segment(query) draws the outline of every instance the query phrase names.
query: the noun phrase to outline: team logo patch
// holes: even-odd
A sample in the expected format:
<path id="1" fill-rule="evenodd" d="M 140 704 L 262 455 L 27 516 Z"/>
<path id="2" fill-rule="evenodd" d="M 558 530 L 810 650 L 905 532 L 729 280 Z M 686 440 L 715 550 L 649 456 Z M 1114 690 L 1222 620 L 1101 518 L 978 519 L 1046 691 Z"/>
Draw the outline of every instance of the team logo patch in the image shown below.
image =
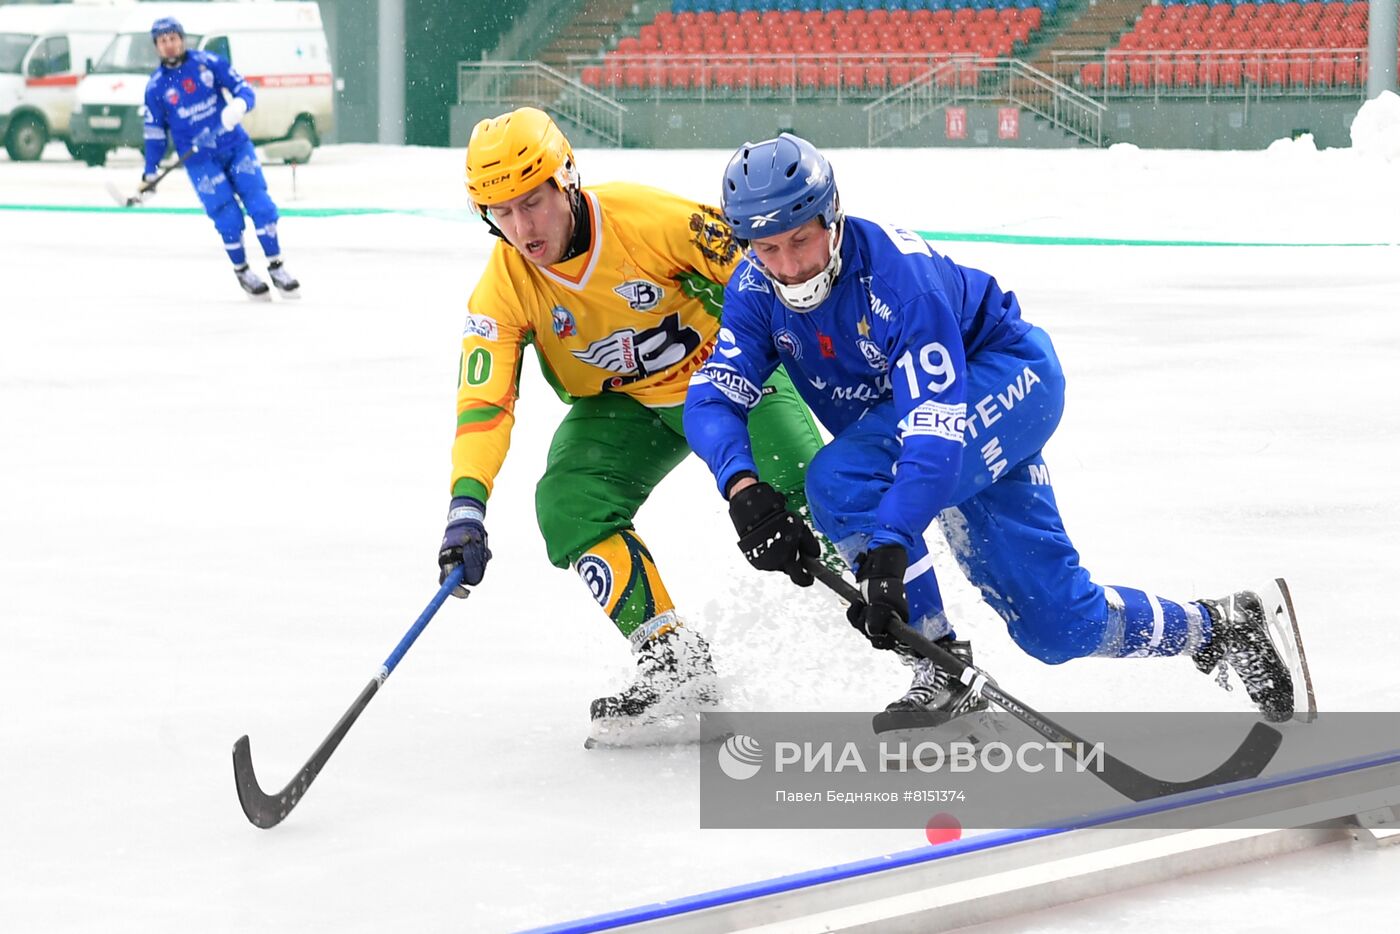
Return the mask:
<path id="1" fill-rule="evenodd" d="M 587 554 L 576 563 L 576 571 L 600 606 L 607 610 L 612 593 L 614 577 L 612 570 L 606 561 L 597 555 Z"/>
<path id="2" fill-rule="evenodd" d="M 750 264 L 746 264 L 740 276 L 737 292 L 751 291 L 771 294 L 771 289 L 765 276 L 760 273 Z"/>
<path id="3" fill-rule="evenodd" d="M 888 361 L 886 356 L 875 343 L 867 338 L 858 338 L 858 344 L 859 348 L 866 361 L 873 369 L 883 372 L 888 370 Z"/>
<path id="4" fill-rule="evenodd" d="M 791 331 L 785 328 L 777 331 L 774 335 L 774 344 L 778 350 L 795 360 L 801 360 L 801 343 Z"/>
<path id="5" fill-rule="evenodd" d="M 558 338 L 567 338 L 577 336 L 577 329 L 576 322 L 572 313 L 562 306 L 555 306 L 551 312 L 553 331 Z"/>
<path id="6" fill-rule="evenodd" d="M 692 213 L 689 222 L 689 228 L 693 235 L 691 241 L 704 256 L 713 262 L 726 265 L 731 262 L 738 251 L 738 244 L 734 239 L 731 229 L 713 208 L 701 207 L 702 213 Z"/>
<path id="7" fill-rule="evenodd" d="M 165 98 L 169 104 L 176 105 L 180 100 L 180 95 L 177 89 L 171 88 L 166 91 Z"/>
<path id="8" fill-rule="evenodd" d="M 495 319 L 482 315 L 468 314 L 464 326 L 463 337 L 476 336 L 487 340 L 494 341 L 498 339 L 498 325 Z"/>
<path id="9" fill-rule="evenodd" d="M 197 86 L 195 82 L 192 78 L 186 77 L 182 82 L 182 88 L 187 93 L 195 93 Z"/>
<path id="10" fill-rule="evenodd" d="M 638 311 L 649 311 L 657 306 L 664 294 L 664 290 L 656 284 L 644 279 L 633 279 L 625 282 L 612 290 L 627 301 L 632 309 Z"/>
<path id="11" fill-rule="evenodd" d="M 213 88 L 214 83 L 214 77 L 211 71 L 206 68 L 201 67 L 199 71 L 199 77 L 202 83 L 207 87 Z"/>

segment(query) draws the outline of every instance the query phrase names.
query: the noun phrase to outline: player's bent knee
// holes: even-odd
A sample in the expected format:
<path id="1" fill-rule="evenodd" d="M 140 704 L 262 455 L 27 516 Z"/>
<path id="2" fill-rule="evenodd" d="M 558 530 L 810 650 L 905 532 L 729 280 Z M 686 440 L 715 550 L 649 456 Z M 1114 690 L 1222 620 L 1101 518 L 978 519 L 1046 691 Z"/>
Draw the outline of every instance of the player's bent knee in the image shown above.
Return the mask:
<path id="1" fill-rule="evenodd" d="M 1035 620 L 1017 620 L 1009 624 L 1010 635 L 1020 648 L 1029 655 L 1047 664 L 1061 664 L 1067 661 L 1092 655 L 1102 642 L 1107 623 L 1106 619 L 1093 619 L 1070 613 L 1039 614 Z"/>
<path id="2" fill-rule="evenodd" d="M 617 531 L 630 525 L 630 518 L 619 517 L 616 510 L 600 498 L 588 495 L 587 485 L 579 476 L 547 472 L 537 482 L 535 499 L 537 520 L 550 562 L 559 568 L 567 568 L 588 549 Z"/>

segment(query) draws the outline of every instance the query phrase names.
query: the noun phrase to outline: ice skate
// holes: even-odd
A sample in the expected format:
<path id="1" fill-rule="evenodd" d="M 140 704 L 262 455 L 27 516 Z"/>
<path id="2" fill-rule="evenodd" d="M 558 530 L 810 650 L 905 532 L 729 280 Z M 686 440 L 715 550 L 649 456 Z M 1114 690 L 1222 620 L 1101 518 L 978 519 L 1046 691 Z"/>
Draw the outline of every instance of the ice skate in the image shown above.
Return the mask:
<path id="1" fill-rule="evenodd" d="M 1293 717 L 1300 701 L 1304 706 L 1300 712 L 1305 721 L 1313 719 L 1316 711 L 1310 676 L 1287 585 L 1282 579 L 1258 591 L 1244 591 L 1216 600 L 1207 599 L 1199 601 L 1211 614 L 1212 640 L 1193 654 L 1193 662 L 1204 673 L 1216 672 L 1219 683 L 1228 690 L 1228 671 L 1233 669 L 1266 719 L 1272 722 L 1283 722 Z"/>
<path id="2" fill-rule="evenodd" d="M 915 733 L 920 741 L 947 742 L 962 740 L 982 741 L 988 729 L 988 722 L 982 715 L 989 711 L 989 705 L 985 699 L 930 660 L 922 657 L 906 657 L 914 672 L 910 688 L 903 696 L 874 717 L 872 726 L 876 733 L 906 732 Z M 973 665 L 970 643 L 944 637 L 935 643 L 968 665 Z"/>
<path id="3" fill-rule="evenodd" d="M 591 729 L 585 745 L 632 746 L 699 742 L 700 737 L 698 712 L 715 707 L 719 696 L 718 683 L 706 640 L 691 629 L 678 625 L 647 641 L 637 653 L 635 681 L 619 693 L 595 699 L 590 707 Z"/>
<path id="4" fill-rule="evenodd" d="M 300 297 L 299 282 L 285 268 L 281 259 L 269 261 L 268 270 L 269 276 L 279 295 L 286 299 L 296 299 Z"/>
<path id="5" fill-rule="evenodd" d="M 255 273 L 250 268 L 245 264 L 234 269 L 240 286 L 253 300 L 269 301 L 271 296 L 268 285 Z"/>

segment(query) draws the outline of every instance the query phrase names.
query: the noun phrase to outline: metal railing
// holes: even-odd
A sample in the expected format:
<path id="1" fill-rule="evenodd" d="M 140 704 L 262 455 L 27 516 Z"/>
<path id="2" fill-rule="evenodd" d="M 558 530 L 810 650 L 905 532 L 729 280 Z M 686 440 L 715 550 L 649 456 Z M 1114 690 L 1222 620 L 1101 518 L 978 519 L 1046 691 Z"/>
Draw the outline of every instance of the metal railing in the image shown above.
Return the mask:
<path id="1" fill-rule="evenodd" d="M 925 72 L 866 106 L 868 144 L 873 146 L 891 138 L 951 105 L 966 101 L 1007 102 L 1028 110 L 1068 133 L 1095 146 L 1103 145 L 1103 118 L 1107 107 L 1066 84 L 1018 59 L 995 59 L 968 56 L 953 58 Z"/>
<path id="2" fill-rule="evenodd" d="M 625 116 L 629 109 L 621 103 L 538 61 L 458 62 L 458 103 L 489 103 L 504 109 L 530 105 L 547 109 L 583 127 L 607 143 L 616 146 L 622 146 Z"/>
<path id="3" fill-rule="evenodd" d="M 1366 49 L 1326 49 L 1164 50 L 1052 51 L 1051 75 L 1059 81 L 1075 87 L 1095 100 L 1172 99 L 1232 100 L 1274 98 L 1343 98 L 1364 96 L 1368 58 Z"/>

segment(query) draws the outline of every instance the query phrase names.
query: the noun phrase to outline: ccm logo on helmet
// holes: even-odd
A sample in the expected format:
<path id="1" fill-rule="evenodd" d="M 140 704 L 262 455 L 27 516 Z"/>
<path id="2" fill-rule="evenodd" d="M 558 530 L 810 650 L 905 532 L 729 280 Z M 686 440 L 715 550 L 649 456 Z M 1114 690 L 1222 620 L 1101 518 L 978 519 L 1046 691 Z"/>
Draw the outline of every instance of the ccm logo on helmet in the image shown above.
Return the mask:
<path id="1" fill-rule="evenodd" d="M 480 187 L 484 189 L 509 180 L 511 174 L 508 173 L 486 180 L 480 183 Z"/>
<path id="2" fill-rule="evenodd" d="M 752 227 L 762 227 L 769 223 L 776 223 L 779 210 L 776 210 L 767 214 L 751 216 L 750 220 Z"/>

